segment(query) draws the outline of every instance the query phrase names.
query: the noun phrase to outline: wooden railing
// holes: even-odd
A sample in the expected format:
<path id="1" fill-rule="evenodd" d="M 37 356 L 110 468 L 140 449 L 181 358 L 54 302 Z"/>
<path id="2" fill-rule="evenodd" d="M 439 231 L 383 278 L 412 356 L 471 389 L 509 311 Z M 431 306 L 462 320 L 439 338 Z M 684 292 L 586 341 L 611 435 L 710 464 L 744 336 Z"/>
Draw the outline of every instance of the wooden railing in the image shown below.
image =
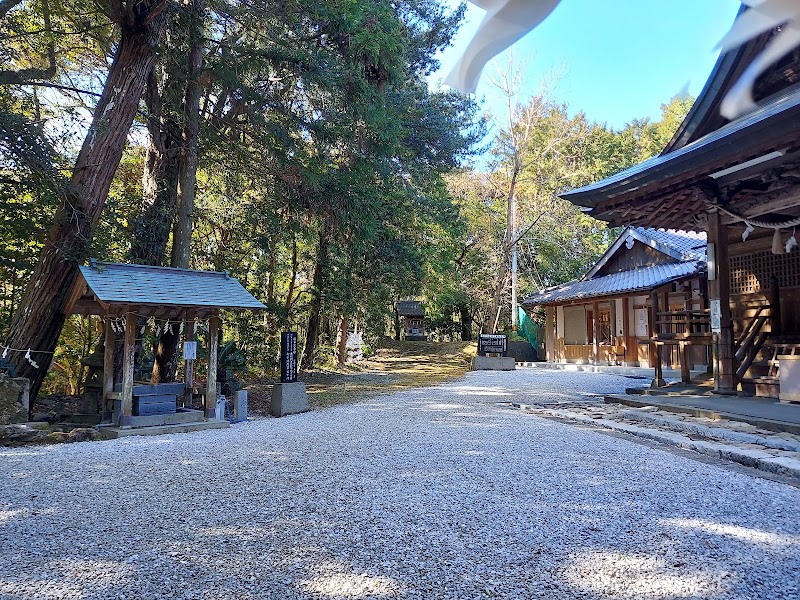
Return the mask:
<path id="1" fill-rule="evenodd" d="M 682 341 L 710 341 L 711 337 L 710 320 L 709 310 L 685 310 L 683 311 L 674 311 L 658 312 L 655 324 L 655 338 L 659 341 L 667 341 L 671 340 Z"/>

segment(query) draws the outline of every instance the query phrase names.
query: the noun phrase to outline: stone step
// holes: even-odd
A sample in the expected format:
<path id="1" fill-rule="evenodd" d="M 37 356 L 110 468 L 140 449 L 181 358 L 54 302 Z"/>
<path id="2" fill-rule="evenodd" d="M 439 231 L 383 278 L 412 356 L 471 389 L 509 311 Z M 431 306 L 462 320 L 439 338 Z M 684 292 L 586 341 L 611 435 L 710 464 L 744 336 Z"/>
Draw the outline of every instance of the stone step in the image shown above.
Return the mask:
<path id="1" fill-rule="evenodd" d="M 753 447 L 743 447 L 730 443 L 725 443 L 717 439 L 692 439 L 696 437 L 706 438 L 702 435 L 694 435 L 687 431 L 649 427 L 622 422 L 615 419 L 613 415 L 597 414 L 590 416 L 567 409 L 536 409 L 522 405 L 513 404 L 532 413 L 610 430 L 631 435 L 663 444 L 697 452 L 711 457 L 738 463 L 752 468 L 787 477 L 800 486 L 800 461 L 795 458 L 796 453 L 772 453 L 765 448 Z M 754 443 L 747 446 L 756 446 Z"/>
<path id="2" fill-rule="evenodd" d="M 231 425 L 228 421 L 211 419 L 206 421 L 134 428 L 125 428 L 105 426 L 99 426 L 98 429 L 101 439 L 115 439 L 120 437 L 135 436 L 148 436 L 161 435 L 175 433 L 185 433 L 215 429 L 220 429 L 227 428 Z"/>
<path id="3" fill-rule="evenodd" d="M 158 426 L 198 422 L 204 420 L 204 412 L 200 410 L 181 409 L 176 412 L 165 414 L 153 414 L 137 416 L 132 416 L 130 426 L 133 428 Z"/>

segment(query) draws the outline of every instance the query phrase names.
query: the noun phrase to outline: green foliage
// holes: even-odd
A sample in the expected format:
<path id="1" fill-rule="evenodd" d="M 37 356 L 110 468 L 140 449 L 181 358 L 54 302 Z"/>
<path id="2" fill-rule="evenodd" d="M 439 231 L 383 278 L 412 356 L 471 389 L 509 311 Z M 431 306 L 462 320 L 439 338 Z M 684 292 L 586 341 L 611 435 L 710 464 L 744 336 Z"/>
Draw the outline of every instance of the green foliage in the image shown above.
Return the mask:
<path id="1" fill-rule="evenodd" d="M 264 314 L 231 311 L 223 315 L 224 345 L 219 349 L 222 370 L 275 372 L 280 330 L 319 330 L 310 342 L 319 365 L 335 362 L 337 334 L 343 324 L 364 334 L 367 352 L 382 342 L 398 299 L 424 296 L 433 332 L 443 338 L 458 339 L 464 326 L 471 334 L 488 315 L 496 274 L 506 266 L 507 190 L 513 161 L 508 149 L 521 129 L 506 128 L 495 141 L 495 160 L 490 173 L 473 172 L 466 165 L 479 151 L 488 126 L 474 101 L 454 92 L 430 92 L 423 78 L 437 68 L 437 54 L 448 46 L 465 11 L 463 4 L 454 10 L 435 0 L 257 0 L 247 3 L 219 0 L 205 4 L 203 62 L 201 73 L 173 73 L 185 65 L 191 16 L 183 4 L 169 4 L 171 31 L 160 50 L 160 74 L 174 75 L 171 87 L 158 96 L 163 103 L 183 94 L 188 76 L 196 77 L 203 89 L 191 267 L 229 272 L 268 307 Z M 60 198 L 74 148 L 71 137 L 96 98 L 90 94 L 103 79 L 116 34 L 103 5 L 84 0 L 53 3 L 25 1 L 0 20 L 0 75 L 28 73 L 25 83 L 0 84 L 0 334 L 16 307 Z M 612 239 L 615 233 L 556 197 L 566 189 L 597 180 L 661 150 L 690 104 L 673 99 L 659 122 L 635 121 L 619 133 L 570 113 L 568 107 L 537 98 L 534 125 L 518 156 L 519 229 L 528 228 L 520 242 L 521 289 L 535 289 L 580 276 Z M 134 245 L 157 235 L 146 223 L 142 175 L 147 157 L 139 128 L 119 166 L 105 208 L 91 240 L 92 255 L 103 260 L 125 260 Z M 76 364 L 89 350 L 90 326 L 71 319 L 66 327 L 48 390 L 74 389 L 82 375 Z M 182 112 L 166 110 L 178 132 L 184 124 Z M 172 224 L 172 206 L 163 213 L 162 232 Z M 149 117 L 150 104 L 143 103 L 141 119 Z M 47 9 L 51 27 L 42 27 Z M 57 67 L 50 75 L 51 55 Z"/>
<path id="2" fill-rule="evenodd" d="M 457 258 L 449 272 L 429 287 L 428 303 L 434 308 L 433 321 L 438 327 L 441 319 L 446 323 L 458 304 L 452 300 L 460 294 L 470 299 L 470 312 L 476 322 L 485 321 L 492 304 L 498 271 L 508 273 L 510 256 L 506 253 L 508 187 L 516 165 L 520 166 L 514 182 L 518 205 L 519 257 L 519 299 L 527 293 L 583 276 L 620 232 L 582 213 L 578 207 L 557 197 L 560 193 L 604 178 L 644 160 L 663 149 L 691 106 L 691 99 L 675 99 L 662 106 L 662 119 L 655 123 L 637 119 L 618 132 L 588 121 L 582 113 L 570 117 L 567 106 L 534 97 L 529 106 L 518 109 L 515 129 L 500 132 L 495 145 L 496 160 L 490 173 L 454 172 L 448 179 L 448 186 L 457 203 L 462 224 L 448 241 Z M 501 292 L 504 307 L 510 305 L 508 277 L 503 280 Z M 507 308 L 502 313 L 502 322 L 510 327 L 511 316 Z M 526 143 L 516 151 L 523 127 Z"/>
<path id="3" fill-rule="evenodd" d="M 52 364 L 42 388 L 44 394 L 52 394 L 75 395 L 79 394 L 86 376 L 87 370 L 82 364 L 83 360 L 93 352 L 101 337 L 102 330 L 99 318 L 74 315 L 68 318 L 62 331 Z"/>

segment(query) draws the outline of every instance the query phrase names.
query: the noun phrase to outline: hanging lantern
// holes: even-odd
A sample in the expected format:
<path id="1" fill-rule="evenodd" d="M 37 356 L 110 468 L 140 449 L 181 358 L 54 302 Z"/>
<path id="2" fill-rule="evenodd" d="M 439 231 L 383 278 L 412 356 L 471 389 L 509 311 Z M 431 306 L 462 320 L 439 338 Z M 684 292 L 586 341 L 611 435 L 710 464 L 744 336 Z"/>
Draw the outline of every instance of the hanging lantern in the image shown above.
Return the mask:
<path id="1" fill-rule="evenodd" d="M 776 255 L 783 254 L 784 247 L 781 239 L 780 230 L 776 228 L 773 238 L 771 252 Z"/>

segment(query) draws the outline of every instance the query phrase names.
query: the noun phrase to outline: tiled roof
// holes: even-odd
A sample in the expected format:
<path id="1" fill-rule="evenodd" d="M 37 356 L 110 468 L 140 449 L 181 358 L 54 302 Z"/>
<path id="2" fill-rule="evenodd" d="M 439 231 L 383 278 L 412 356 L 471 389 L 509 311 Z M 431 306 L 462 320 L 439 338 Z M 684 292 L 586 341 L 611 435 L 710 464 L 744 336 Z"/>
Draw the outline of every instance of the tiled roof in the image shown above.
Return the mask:
<path id="1" fill-rule="evenodd" d="M 633 240 L 650 247 L 674 261 L 689 261 L 706 260 L 706 236 L 705 232 L 698 233 L 679 230 L 667 230 L 629 226 L 625 228 L 595 264 L 584 276 L 582 280 L 588 280 L 596 276 L 615 255 L 620 252 L 627 252 L 627 243 Z"/>
<path id="2" fill-rule="evenodd" d="M 249 293 L 237 280 L 226 273 L 128 264 L 93 262 L 90 266 L 81 266 L 80 271 L 90 289 L 100 301 L 130 304 L 251 309 L 262 309 L 267 308 Z"/>
<path id="3" fill-rule="evenodd" d="M 706 239 L 706 232 L 694 232 L 677 230 L 669 229 L 671 230 L 636 227 L 634 229 L 642 235 L 654 241 L 654 242 L 668 246 L 678 251 L 682 254 L 684 260 L 698 260 L 705 257 Z"/>
<path id="4" fill-rule="evenodd" d="M 421 301 L 414 301 L 407 300 L 403 301 L 398 301 L 397 306 L 398 315 L 411 317 L 418 316 L 424 316 L 425 314 Z"/>
<path id="5" fill-rule="evenodd" d="M 541 305 L 620 294 L 649 290 L 669 282 L 687 277 L 700 272 L 704 269 L 704 263 L 700 261 L 688 261 L 669 264 L 662 264 L 630 270 L 599 277 L 592 279 L 575 281 L 548 288 L 540 292 L 531 294 L 526 297 L 523 303 L 527 305 Z"/>

